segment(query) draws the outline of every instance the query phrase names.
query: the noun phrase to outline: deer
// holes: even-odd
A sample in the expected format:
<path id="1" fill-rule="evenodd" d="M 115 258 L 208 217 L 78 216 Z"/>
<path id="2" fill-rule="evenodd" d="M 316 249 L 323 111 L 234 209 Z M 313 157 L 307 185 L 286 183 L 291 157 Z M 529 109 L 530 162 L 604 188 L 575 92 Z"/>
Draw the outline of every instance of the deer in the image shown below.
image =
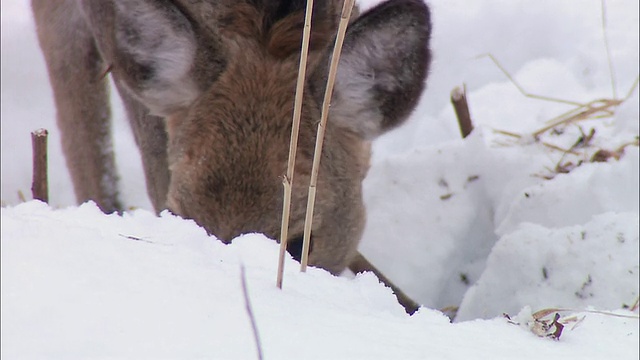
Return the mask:
<path id="1" fill-rule="evenodd" d="M 31 0 L 38 38 L 46 63 L 54 97 L 63 150 L 78 203 L 93 200 L 103 212 L 123 211 L 112 142 L 108 74 L 121 97 L 142 161 L 148 195 L 157 214 L 164 210 L 194 221 L 225 244 L 241 234 L 257 232 L 277 240 L 282 216 L 282 179 L 286 169 L 306 1 L 297 0 Z M 354 8 L 346 34 L 335 83 L 319 170 L 309 264 L 339 275 L 356 258 L 366 219 L 361 183 L 368 172 L 372 140 L 407 121 L 423 92 L 431 60 L 431 24 L 429 7 L 421 0 L 387 0 L 363 13 Z M 295 175 L 292 186 L 291 218 L 287 251 L 299 261 L 306 201 L 317 127 L 342 0 L 315 1 L 313 12 Z"/>

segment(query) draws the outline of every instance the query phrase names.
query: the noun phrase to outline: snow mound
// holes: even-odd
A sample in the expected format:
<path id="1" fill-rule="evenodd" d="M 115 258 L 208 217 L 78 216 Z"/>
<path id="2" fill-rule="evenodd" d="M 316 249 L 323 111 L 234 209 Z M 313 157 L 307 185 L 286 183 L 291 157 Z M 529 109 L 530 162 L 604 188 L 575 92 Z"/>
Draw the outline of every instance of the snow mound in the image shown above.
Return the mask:
<path id="1" fill-rule="evenodd" d="M 55 211 L 36 200 L 14 207 L 1 209 L 2 359 L 57 358 L 74 359 L 95 358 L 244 359 L 256 357 L 256 348 L 245 306 L 240 269 L 246 268 L 247 295 L 252 305 L 265 358 L 346 359 L 434 358 L 467 359 L 486 352 L 496 359 L 520 358 L 561 357 L 598 358 L 604 356 L 631 358 L 638 355 L 638 328 L 634 313 L 615 311 L 620 317 L 589 313 L 579 327 L 565 332 L 559 342 L 534 336 L 526 327 L 515 326 L 505 319 L 482 320 L 453 324 L 440 312 L 423 308 L 409 317 L 396 302 L 390 290 L 381 285 L 373 275 L 365 274 L 351 279 L 336 277 L 322 270 L 310 268 L 307 273 L 300 273 L 294 261 L 288 257 L 283 290 L 275 288 L 275 275 L 278 247 L 275 242 L 257 234 L 244 235 L 225 246 L 191 222 L 164 212 L 159 218 L 144 210 L 118 215 L 103 215 L 93 203 Z"/>
<path id="2" fill-rule="evenodd" d="M 504 313 L 515 314 L 526 305 L 537 310 L 545 308 L 566 308 L 581 309 L 590 306 L 607 309 L 616 309 L 632 303 L 639 294 L 638 276 L 640 269 L 636 255 L 640 252 L 638 235 L 639 219 L 637 213 L 608 213 L 595 217 L 585 224 L 559 228 L 548 228 L 532 223 L 522 224 L 514 231 L 502 237 L 495 245 L 487 261 L 486 269 L 476 284 L 466 292 L 455 320 L 460 321 L 499 316 Z"/>

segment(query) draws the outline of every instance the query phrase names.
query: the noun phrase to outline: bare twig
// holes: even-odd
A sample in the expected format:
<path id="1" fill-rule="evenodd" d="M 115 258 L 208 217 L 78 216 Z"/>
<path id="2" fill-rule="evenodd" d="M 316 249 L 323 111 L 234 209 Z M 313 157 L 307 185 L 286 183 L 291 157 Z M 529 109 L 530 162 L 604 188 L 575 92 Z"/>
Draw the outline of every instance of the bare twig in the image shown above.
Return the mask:
<path id="1" fill-rule="evenodd" d="M 317 180 L 323 144 L 326 125 L 328 117 L 330 104 L 339 60 L 346 31 L 354 4 L 356 0 L 345 0 L 343 4 L 343 8 L 331 60 L 326 88 L 323 103 L 320 122 L 318 127 L 309 190 L 305 221 L 301 262 L 301 271 L 306 271 L 309 252 L 311 231 L 315 201 Z"/>
<path id="2" fill-rule="evenodd" d="M 262 347 L 256 321 L 252 309 L 248 292 L 245 269 L 244 265 L 241 265 L 241 281 L 245 304 L 245 308 L 251 323 L 254 339 L 256 346 L 257 356 L 259 360 L 263 359 Z"/>
<path id="3" fill-rule="evenodd" d="M 473 124 L 471 118 L 467 100 L 466 95 L 466 84 L 463 84 L 463 87 L 456 87 L 452 90 L 451 95 L 451 101 L 455 110 L 462 137 L 465 138 L 472 132 L 473 128 Z"/>
<path id="4" fill-rule="evenodd" d="M 154 242 L 147 240 L 143 238 L 131 235 L 119 234 L 118 235 L 120 236 L 130 240 L 143 242 L 147 243 L 151 243 L 153 244 Z"/>
<path id="5" fill-rule="evenodd" d="M 403 306 L 408 314 L 414 314 L 420 306 L 408 296 L 400 289 L 396 286 L 363 256 L 358 252 L 353 261 L 349 264 L 349 269 L 356 274 L 368 271 L 373 272 L 383 284 L 392 289 L 397 298 L 399 303 Z"/>
<path id="6" fill-rule="evenodd" d="M 277 278 L 277 287 L 282 288 L 285 255 L 287 244 L 292 188 L 298 139 L 305 78 L 311 27 L 313 0 L 307 0 L 300 59 L 298 76 L 297 80 L 292 125 L 287 172 L 283 181 L 284 189 L 282 218 L 280 238 L 280 243 L 278 267 Z"/>
<path id="7" fill-rule="evenodd" d="M 31 132 L 33 152 L 33 163 L 32 194 L 33 198 L 48 203 L 49 199 L 48 192 L 47 154 L 47 141 L 48 133 L 46 129 L 41 129 Z"/>

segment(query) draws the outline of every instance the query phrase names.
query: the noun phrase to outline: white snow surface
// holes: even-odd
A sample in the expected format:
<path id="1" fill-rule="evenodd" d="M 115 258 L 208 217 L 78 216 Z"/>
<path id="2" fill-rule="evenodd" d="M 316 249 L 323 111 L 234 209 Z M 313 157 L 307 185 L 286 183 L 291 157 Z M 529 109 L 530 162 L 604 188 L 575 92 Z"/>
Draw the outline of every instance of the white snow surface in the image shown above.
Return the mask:
<path id="1" fill-rule="evenodd" d="M 574 330 L 566 330 L 560 342 L 537 337 L 525 327 L 509 323 L 505 318 L 472 321 L 453 324 L 440 312 L 426 308 L 411 316 L 406 315 L 389 289 L 381 286 L 372 274 L 364 274 L 351 279 L 335 277 L 322 270 L 310 268 L 307 273 L 299 273 L 295 261 L 288 258 L 283 291 L 273 285 L 279 246 L 260 234 L 243 235 L 228 246 L 210 237 L 192 222 L 164 213 L 159 218 L 144 209 L 122 215 L 102 215 L 93 202 L 56 211 L 36 200 L 15 207 L 2 209 L 2 359 L 65 358 L 245 359 L 255 358 L 256 351 L 242 291 L 241 268 L 246 269 L 247 289 L 266 359 L 369 359 L 474 358 L 478 354 L 490 354 L 491 358 L 561 358 L 632 358 L 638 355 L 637 319 L 590 313 L 578 314 L 587 317 Z M 629 311 L 615 311 L 616 315 L 633 316 Z M 517 318 L 526 318 L 526 311 Z"/>
<path id="2" fill-rule="evenodd" d="M 287 259 L 283 290 L 275 288 L 277 243 L 259 234 L 246 234 L 225 246 L 192 222 L 164 213 L 155 217 L 146 193 L 139 157 L 117 96 L 113 95 L 115 148 L 125 204 L 138 208 L 121 215 L 103 215 L 92 202 L 77 206 L 60 148 L 52 97 L 43 60 L 37 44 L 28 0 L 1 2 L 2 29 L 1 126 L 2 207 L 1 214 L 1 358 L 6 359 L 158 359 L 252 359 L 257 357 L 250 321 L 245 308 L 241 269 L 246 269 L 247 294 L 252 305 L 265 359 L 423 359 L 525 358 L 638 359 L 640 342 L 638 311 L 626 310 L 640 295 L 639 217 L 640 155 L 637 145 L 626 145 L 620 158 L 596 163 L 588 161 L 598 149 L 615 150 L 638 139 L 640 119 L 638 90 L 628 93 L 638 75 L 639 4 L 634 0 L 606 0 L 606 27 L 614 73 L 616 98 L 629 96 L 612 117 L 582 121 L 545 133 L 536 142 L 531 134 L 574 106 L 525 97 L 485 54 L 492 53 L 528 93 L 581 102 L 614 97 L 601 24 L 600 0 L 431 0 L 434 61 L 424 97 L 408 123 L 375 141 L 372 166 L 363 186 L 369 219 L 359 251 L 424 307 L 412 316 L 406 315 L 391 292 L 369 274 L 335 277 L 317 268 L 299 274 L 295 261 Z M 18 190 L 28 197 L 31 173 L 29 132 L 42 126 L 49 129 L 51 207 L 36 201 L 20 202 Z M 452 88 L 465 82 L 475 130 L 467 139 L 461 139 L 449 97 Z M 558 341 L 534 335 L 533 312 L 560 307 L 565 328 Z M 595 134 L 587 146 L 576 147 L 574 155 L 553 149 L 541 142 L 567 149 L 593 130 Z M 459 306 L 454 323 L 438 310 Z M 494 129 L 520 134 L 520 139 L 496 133 Z M 553 172 L 559 163 L 571 171 L 561 174 Z M 381 1 L 360 1 L 365 8 Z"/>

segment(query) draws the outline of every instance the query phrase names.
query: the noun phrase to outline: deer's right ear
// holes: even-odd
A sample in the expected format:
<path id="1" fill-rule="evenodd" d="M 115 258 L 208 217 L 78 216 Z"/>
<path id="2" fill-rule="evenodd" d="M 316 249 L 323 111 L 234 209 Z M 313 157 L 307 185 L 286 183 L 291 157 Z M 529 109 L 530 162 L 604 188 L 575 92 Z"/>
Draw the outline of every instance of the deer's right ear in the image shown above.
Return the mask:
<path id="1" fill-rule="evenodd" d="M 214 36 L 198 33 L 198 28 L 189 17 L 169 0 L 114 0 L 114 37 L 115 45 L 114 68 L 126 88 L 156 115 L 165 116 L 188 106 L 200 95 L 206 85 L 210 84 L 224 66 L 224 55 Z"/>
<path id="2" fill-rule="evenodd" d="M 338 68 L 331 104 L 330 121 L 366 139 L 371 139 L 402 123 L 414 109 L 423 90 L 431 59 L 429 44 L 431 29 L 429 9 L 422 0 L 393 0 L 384 2 L 365 13 L 357 19 L 348 27 Z M 321 103 L 323 99 L 331 52 L 314 72 L 310 82 L 310 88 L 317 101 Z"/>

